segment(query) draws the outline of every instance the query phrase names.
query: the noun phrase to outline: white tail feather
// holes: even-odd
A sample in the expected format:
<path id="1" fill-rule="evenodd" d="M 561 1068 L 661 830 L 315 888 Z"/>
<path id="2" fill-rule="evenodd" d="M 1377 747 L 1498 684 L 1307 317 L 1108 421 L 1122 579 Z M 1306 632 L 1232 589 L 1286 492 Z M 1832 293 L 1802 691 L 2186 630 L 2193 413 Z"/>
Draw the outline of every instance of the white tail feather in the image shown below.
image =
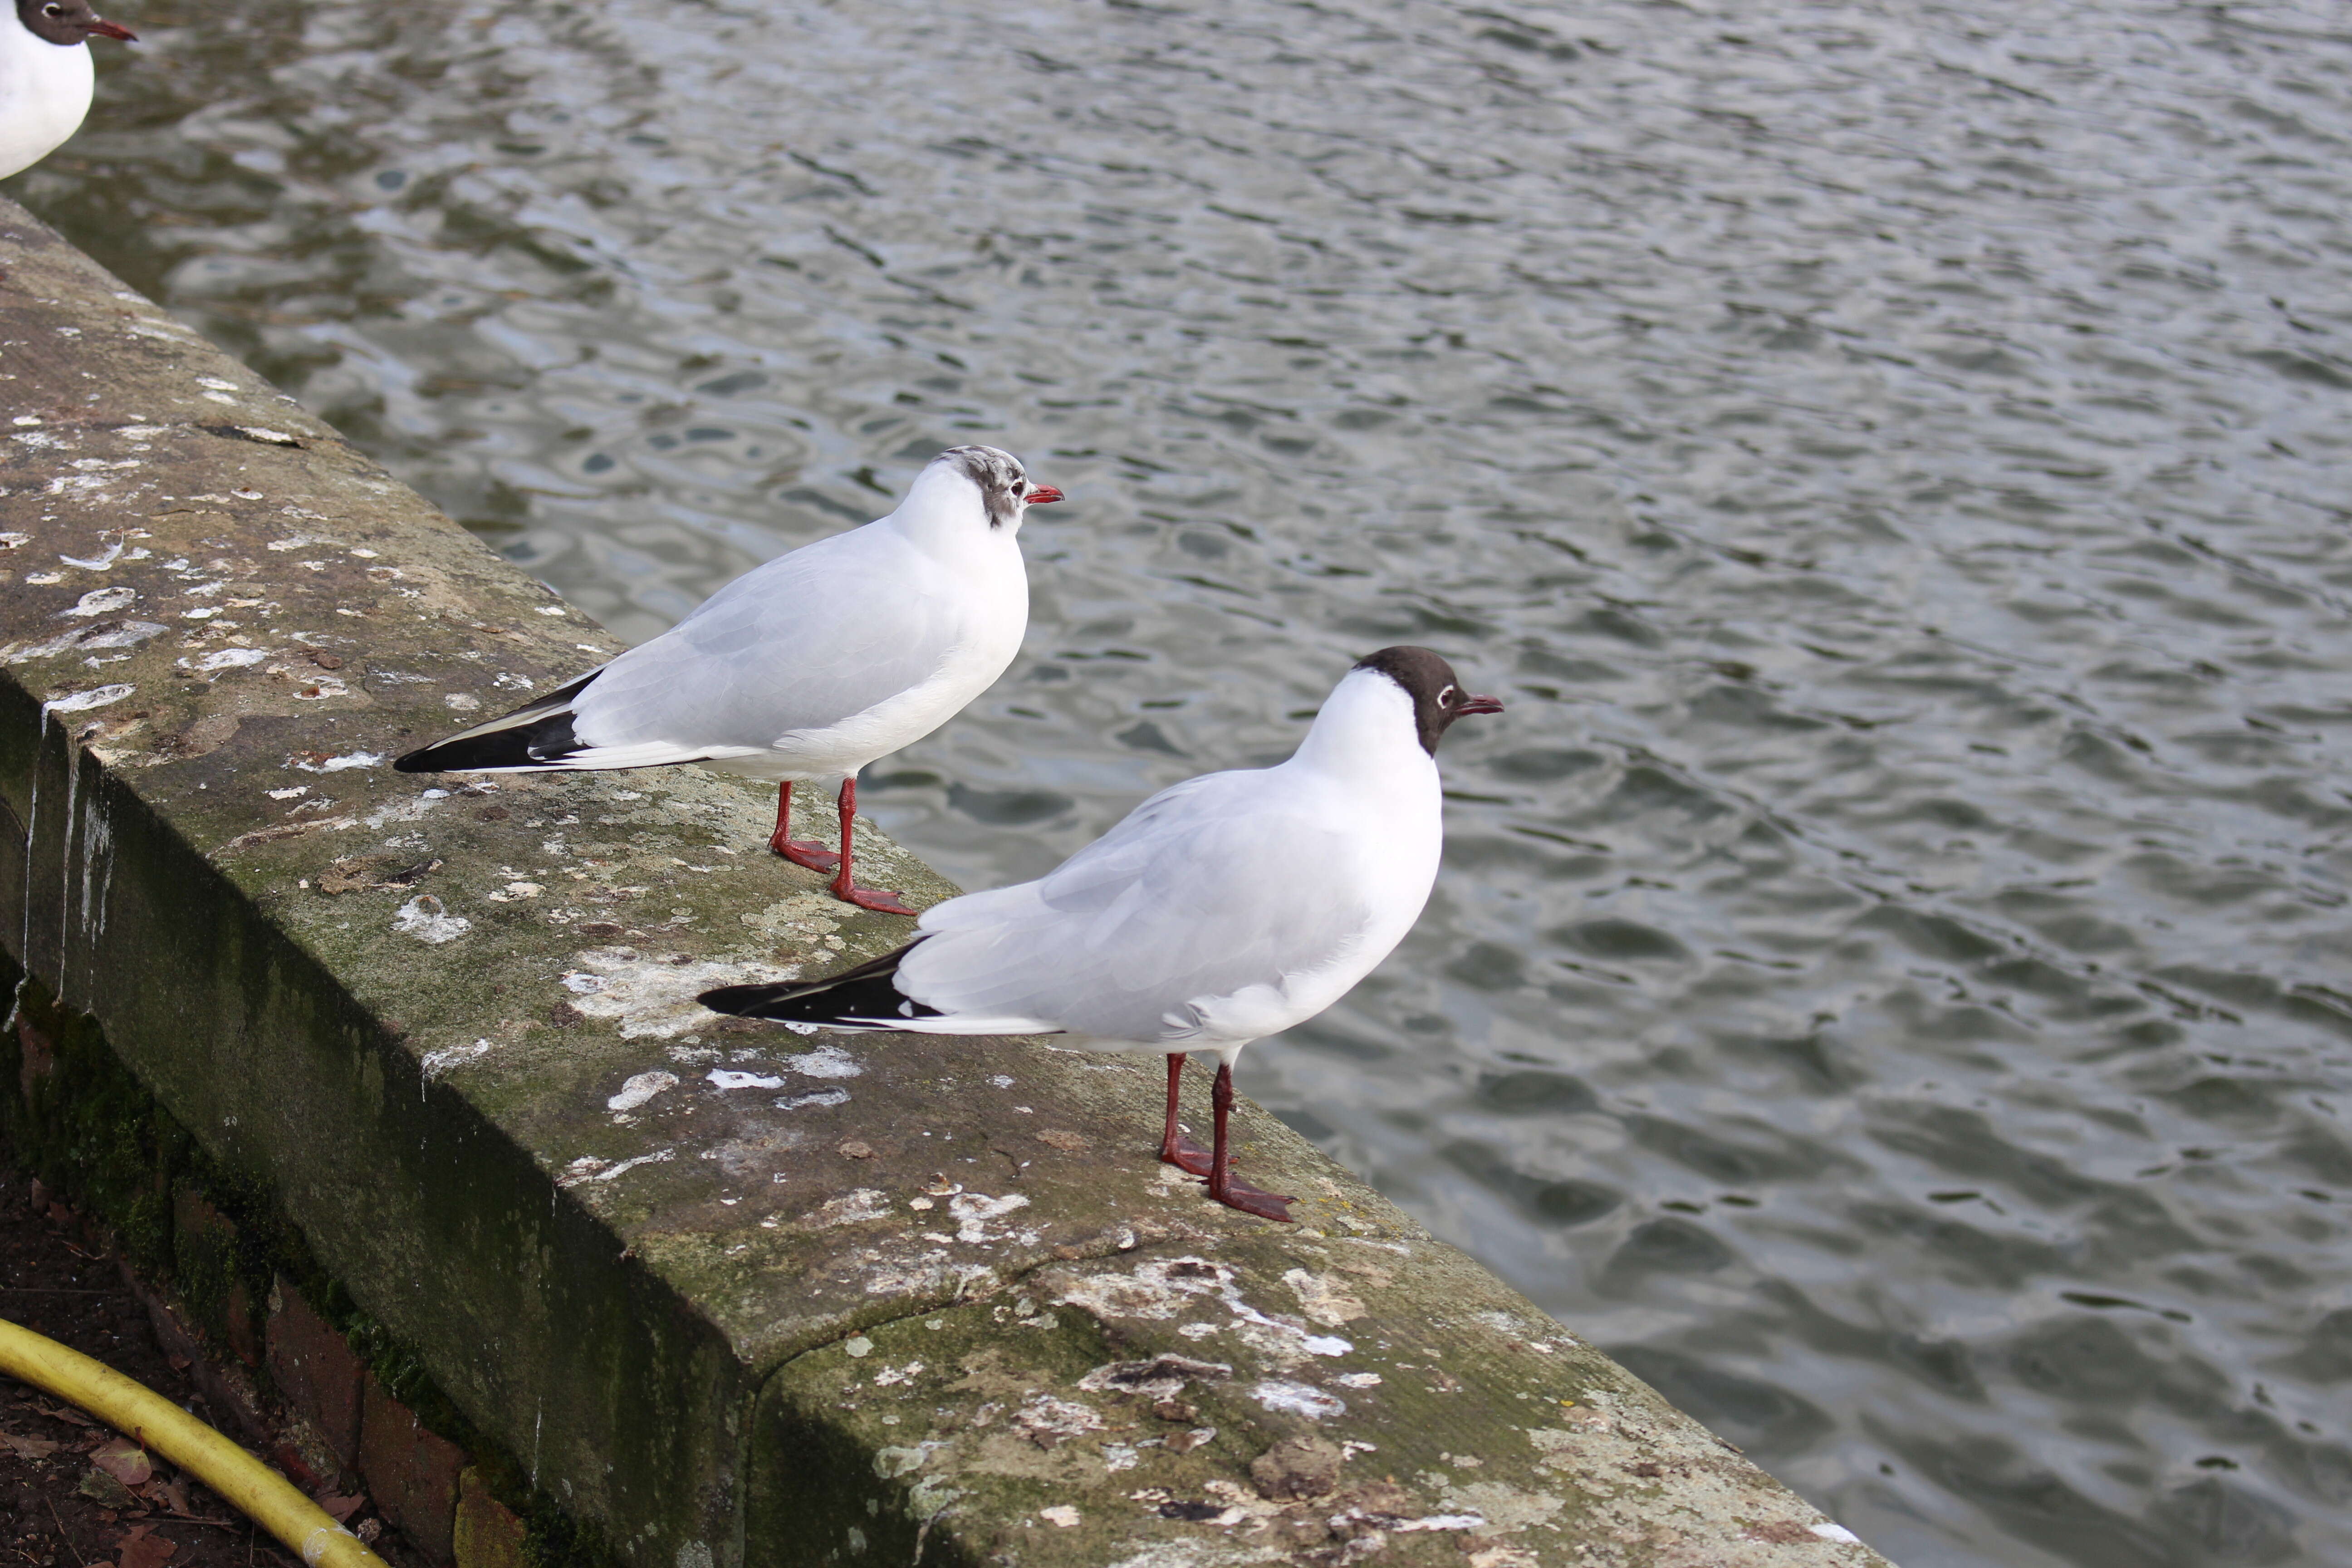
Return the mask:
<path id="1" fill-rule="evenodd" d="M 956 1036 L 1013 1036 L 1060 1033 L 1058 1026 L 1036 1018 L 1015 1016 L 958 1016 L 886 1018 L 849 1017 L 829 1026 Z"/>

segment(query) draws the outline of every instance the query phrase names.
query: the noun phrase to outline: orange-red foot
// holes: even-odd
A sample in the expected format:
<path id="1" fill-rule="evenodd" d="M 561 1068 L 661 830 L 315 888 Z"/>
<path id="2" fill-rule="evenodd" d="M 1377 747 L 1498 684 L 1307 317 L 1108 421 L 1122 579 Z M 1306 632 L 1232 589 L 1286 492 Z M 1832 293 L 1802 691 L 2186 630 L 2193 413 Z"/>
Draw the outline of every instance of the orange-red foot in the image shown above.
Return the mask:
<path id="1" fill-rule="evenodd" d="M 1180 1133 L 1172 1143 L 1164 1143 L 1159 1156 L 1161 1162 L 1174 1165 L 1192 1175 L 1204 1177 L 1209 1174 L 1213 1164 L 1212 1152 L 1190 1138 Z"/>
<path id="2" fill-rule="evenodd" d="M 835 896 L 861 909 L 912 917 L 919 915 L 919 911 L 905 904 L 896 891 L 861 888 L 854 885 L 845 889 L 837 885 L 831 889 Z"/>
<path id="3" fill-rule="evenodd" d="M 1211 1195 L 1224 1205 L 1262 1218 L 1286 1223 L 1293 1220 L 1287 1206 L 1297 1200 L 1293 1197 L 1274 1194 L 1234 1178 L 1230 1178 L 1222 1192 L 1212 1184 Z"/>
<path id="4" fill-rule="evenodd" d="M 792 863 L 808 869 L 829 872 L 838 868 L 839 855 L 815 841 L 792 839 L 779 835 L 772 837 L 768 846 L 772 852 Z"/>

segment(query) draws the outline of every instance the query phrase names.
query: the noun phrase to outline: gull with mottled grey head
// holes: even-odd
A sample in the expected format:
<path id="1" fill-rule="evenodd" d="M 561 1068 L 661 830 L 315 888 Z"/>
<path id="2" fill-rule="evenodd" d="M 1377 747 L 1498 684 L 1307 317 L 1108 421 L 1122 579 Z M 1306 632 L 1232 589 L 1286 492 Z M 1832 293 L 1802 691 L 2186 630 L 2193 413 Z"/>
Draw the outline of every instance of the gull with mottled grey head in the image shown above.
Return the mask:
<path id="1" fill-rule="evenodd" d="M 963 445 L 933 458 L 890 515 L 785 554 L 735 579 L 670 630 L 523 707 L 397 759 L 399 771 L 484 773 L 628 769 L 690 763 L 779 784 L 772 851 L 802 867 L 834 871 L 833 894 L 861 908 L 912 915 L 894 892 L 856 887 L 851 871 L 857 770 L 938 729 L 996 680 L 1018 650 L 1027 624 L 1028 594 L 1018 535 L 1026 507 L 1061 500 L 1058 489 L 1032 485 L 1018 459 L 992 447 Z M 793 783 L 838 780 L 839 853 L 788 836 Z"/>

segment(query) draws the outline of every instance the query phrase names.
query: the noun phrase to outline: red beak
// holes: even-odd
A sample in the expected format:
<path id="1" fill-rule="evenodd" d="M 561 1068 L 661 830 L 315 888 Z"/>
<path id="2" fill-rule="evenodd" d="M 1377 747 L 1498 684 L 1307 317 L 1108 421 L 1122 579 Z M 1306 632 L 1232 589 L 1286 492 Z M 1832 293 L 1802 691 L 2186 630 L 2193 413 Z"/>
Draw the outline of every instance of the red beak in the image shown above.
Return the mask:
<path id="1" fill-rule="evenodd" d="M 1503 703 L 1496 697 L 1480 695 L 1465 695 L 1456 708 L 1457 715 L 1497 713 L 1505 710 Z"/>
<path id="2" fill-rule="evenodd" d="M 1027 504 L 1034 505 L 1050 504 L 1064 500 L 1064 495 L 1059 489 L 1049 486 L 1040 486 L 1028 492 L 1024 499 Z"/>
<path id="3" fill-rule="evenodd" d="M 127 42 L 138 41 L 136 34 L 121 25 L 102 20 L 94 20 L 86 26 L 87 33 Z"/>

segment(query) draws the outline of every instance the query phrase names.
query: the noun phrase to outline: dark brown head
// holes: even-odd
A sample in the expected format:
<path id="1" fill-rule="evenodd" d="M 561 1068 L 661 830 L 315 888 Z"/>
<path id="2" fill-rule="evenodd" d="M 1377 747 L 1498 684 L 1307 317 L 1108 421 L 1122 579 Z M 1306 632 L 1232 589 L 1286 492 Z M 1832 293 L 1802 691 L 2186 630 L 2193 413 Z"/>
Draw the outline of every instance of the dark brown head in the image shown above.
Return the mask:
<path id="1" fill-rule="evenodd" d="M 136 41 L 136 35 L 120 25 L 100 19 L 87 0 L 16 0 L 20 23 L 37 37 L 58 46 L 83 45 L 92 35 L 125 41 Z"/>
<path id="2" fill-rule="evenodd" d="M 1496 698 L 1465 693 L 1448 662 L 1430 649 L 1410 646 L 1396 646 L 1378 651 L 1360 659 L 1354 668 L 1379 671 L 1395 681 L 1412 700 L 1418 736 L 1423 748 L 1433 757 L 1446 729 L 1462 715 L 1500 712 L 1504 705 Z"/>

